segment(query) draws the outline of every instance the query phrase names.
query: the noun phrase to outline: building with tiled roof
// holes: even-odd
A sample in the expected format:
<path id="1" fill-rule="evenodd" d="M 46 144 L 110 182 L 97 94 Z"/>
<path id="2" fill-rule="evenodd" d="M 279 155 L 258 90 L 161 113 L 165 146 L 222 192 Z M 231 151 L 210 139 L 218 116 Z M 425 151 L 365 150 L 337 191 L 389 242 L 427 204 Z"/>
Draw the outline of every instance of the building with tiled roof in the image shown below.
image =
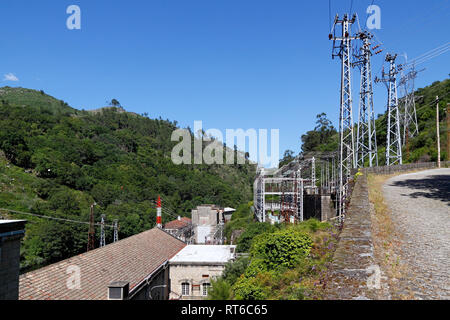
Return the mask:
<path id="1" fill-rule="evenodd" d="M 169 233 L 181 240 L 187 243 L 191 243 L 193 239 L 193 228 L 192 221 L 190 218 L 184 217 L 178 217 L 178 219 L 169 222 L 164 225 L 164 230 Z"/>
<path id="2" fill-rule="evenodd" d="M 108 245 L 25 274 L 20 276 L 19 295 L 19 300 L 96 300 L 117 299 L 168 299 L 169 295 L 168 261 L 187 245 L 183 242 L 162 230 L 156 228 Z"/>
<path id="3" fill-rule="evenodd" d="M 192 224 L 192 220 L 190 218 L 186 217 L 180 217 L 176 220 L 174 220 L 169 222 L 164 225 L 164 228 L 166 231 L 171 230 L 178 230 L 184 228 L 189 225 Z"/>

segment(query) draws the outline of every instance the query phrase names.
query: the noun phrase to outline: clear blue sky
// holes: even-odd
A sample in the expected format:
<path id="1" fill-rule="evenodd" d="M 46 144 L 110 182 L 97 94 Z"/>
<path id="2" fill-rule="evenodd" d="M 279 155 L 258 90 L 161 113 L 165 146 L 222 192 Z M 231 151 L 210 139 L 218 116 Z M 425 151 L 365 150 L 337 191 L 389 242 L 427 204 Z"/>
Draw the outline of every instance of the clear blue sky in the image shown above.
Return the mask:
<path id="1" fill-rule="evenodd" d="M 329 0 L 304 1 L 296 0 L 87 0 L 80 1 L 50 0 L 33 1 L 25 0 L 2 0 L 0 4 L 0 22 L 1 54 L 0 67 L 1 85 L 18 86 L 43 90 L 79 109 L 93 109 L 104 106 L 107 100 L 118 99 L 127 110 L 178 121 L 182 127 L 193 126 L 194 120 L 202 120 L 205 128 L 280 129 L 280 157 L 285 149 L 300 151 L 300 135 L 313 128 L 316 114 L 324 111 L 337 126 L 339 91 L 339 60 L 331 60 L 331 43 L 328 39 L 329 27 Z M 407 53 L 410 59 L 450 41 L 450 0 L 408 1 L 373 0 L 381 8 L 382 29 L 375 33 L 384 46 L 385 52 Z M 450 54 L 448 53 L 421 65 L 427 68 L 417 80 L 417 88 L 448 77 Z M 71 30 L 66 29 L 66 8 L 72 4 L 80 5 L 82 12 L 82 30 Z M 375 86 L 375 113 L 381 113 L 386 103 L 386 88 L 381 84 Z M 331 14 L 349 12 L 352 1 L 331 0 Z M 353 7 L 365 25 L 365 10 L 372 0 L 353 0 Z M 384 54 L 374 59 L 374 72 L 379 72 Z M 12 73 L 20 81 L 4 81 L 4 75 Z M 355 120 L 358 99 L 355 94 L 354 98 Z M 353 85 L 357 90 L 359 83 L 356 77 Z"/>

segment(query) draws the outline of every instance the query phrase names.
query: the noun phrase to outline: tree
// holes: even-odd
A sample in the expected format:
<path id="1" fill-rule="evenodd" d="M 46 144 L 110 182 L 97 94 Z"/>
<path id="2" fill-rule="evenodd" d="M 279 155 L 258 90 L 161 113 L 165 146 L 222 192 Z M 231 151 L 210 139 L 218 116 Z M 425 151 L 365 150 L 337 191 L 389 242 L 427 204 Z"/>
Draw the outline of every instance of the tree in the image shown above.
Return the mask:
<path id="1" fill-rule="evenodd" d="M 316 116 L 316 126 L 313 131 L 309 131 L 305 134 L 301 136 L 302 148 L 303 152 L 317 151 L 320 145 L 330 143 L 330 138 L 337 133 L 337 132 L 325 113 L 321 113 Z"/>
<path id="2" fill-rule="evenodd" d="M 279 167 L 280 168 L 285 165 L 289 163 L 294 160 L 294 151 L 290 150 L 286 150 L 284 153 L 283 158 L 280 160 Z"/>
<path id="3" fill-rule="evenodd" d="M 221 278 L 219 278 L 219 279 L 211 281 L 211 287 L 208 291 L 208 300 L 227 300 L 231 298 L 231 286 L 228 282 Z"/>
<path id="4" fill-rule="evenodd" d="M 112 106 L 117 107 L 121 107 L 121 106 L 120 102 L 116 99 L 112 99 L 110 103 Z"/>

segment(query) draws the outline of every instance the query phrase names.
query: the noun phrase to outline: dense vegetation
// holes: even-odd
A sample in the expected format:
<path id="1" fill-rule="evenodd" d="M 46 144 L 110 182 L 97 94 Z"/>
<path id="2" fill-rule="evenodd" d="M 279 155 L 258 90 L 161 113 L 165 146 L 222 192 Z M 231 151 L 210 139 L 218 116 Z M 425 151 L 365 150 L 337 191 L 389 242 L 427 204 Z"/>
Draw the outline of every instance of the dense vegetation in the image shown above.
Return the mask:
<path id="1" fill-rule="evenodd" d="M 440 96 L 439 109 L 440 125 L 441 147 L 441 160 L 445 160 L 448 156 L 445 148 L 447 141 L 446 135 L 445 110 L 450 100 L 450 78 L 443 81 L 436 81 L 430 86 L 416 90 L 415 95 L 417 100 L 416 105 L 419 130 L 419 135 L 410 139 L 409 154 L 404 145 L 403 150 L 403 159 L 404 163 L 433 161 L 437 161 L 436 118 L 436 96 Z M 302 143 L 302 152 L 317 151 L 336 151 L 338 148 L 338 133 L 323 113 L 317 116 L 317 125 L 314 130 L 309 131 L 301 137 Z M 376 129 L 377 137 L 379 165 L 385 165 L 385 153 L 387 122 L 387 113 L 385 112 L 378 115 L 376 122 Z M 283 158 L 281 163 L 286 164 L 293 156 L 293 152 L 289 150 L 285 152 L 286 162 Z M 385 102 L 380 102 L 374 107 L 380 111 L 379 105 Z"/>
<path id="2" fill-rule="evenodd" d="M 155 200 L 158 195 L 162 196 L 164 206 L 176 215 L 189 215 L 191 209 L 200 204 L 207 203 L 234 207 L 241 203 L 247 203 L 252 197 L 251 187 L 255 172 L 255 165 L 175 165 L 171 160 L 171 151 L 176 142 L 171 142 L 171 135 L 178 123 L 160 119 L 152 120 L 147 117 L 126 112 L 114 98 L 110 107 L 90 112 L 72 109 L 68 105 L 41 92 L 19 88 L 1 88 L 0 96 L 0 208 L 29 212 L 36 214 L 82 221 L 88 221 L 90 204 L 96 203 L 95 210 L 96 222 L 105 213 L 107 224 L 118 218 L 120 226 L 119 237 L 124 238 L 150 228 L 155 224 Z M 58 261 L 85 251 L 87 243 L 87 226 L 60 222 L 15 214 L 11 218 L 27 218 L 28 222 L 22 253 L 22 266 L 24 271 Z M 107 242 L 112 241 L 112 231 L 108 229 Z M 174 216 L 163 215 L 164 221 L 173 220 Z M 0 209 L 3 216 L 12 214 Z"/>
<path id="3" fill-rule="evenodd" d="M 329 224 L 320 222 L 314 219 L 295 225 L 284 224 L 274 225 L 267 223 L 252 222 L 253 216 L 249 207 L 242 206 L 235 214 L 232 221 L 227 227 L 227 233 L 239 228 L 244 232 L 237 238 L 237 251 L 243 255 L 233 262 L 227 263 L 223 276 L 213 281 L 211 290 L 209 292 L 209 299 L 218 300 L 234 299 L 238 300 L 291 299 L 320 299 L 328 265 L 331 260 L 337 240 L 337 230 Z"/>

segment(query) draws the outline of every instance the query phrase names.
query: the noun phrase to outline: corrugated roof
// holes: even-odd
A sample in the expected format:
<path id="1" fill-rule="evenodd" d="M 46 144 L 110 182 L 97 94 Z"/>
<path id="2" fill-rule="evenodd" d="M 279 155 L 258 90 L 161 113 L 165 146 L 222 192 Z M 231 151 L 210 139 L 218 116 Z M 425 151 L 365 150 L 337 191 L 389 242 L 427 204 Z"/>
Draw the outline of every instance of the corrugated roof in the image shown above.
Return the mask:
<path id="1" fill-rule="evenodd" d="M 130 291 L 154 271 L 184 248 L 187 244 L 159 229 L 155 228 L 106 246 L 62 261 L 20 276 L 19 295 L 19 300 L 107 300 L 108 286 L 112 281 L 126 281 L 130 283 Z M 80 268 L 81 282 L 81 289 L 68 289 L 67 284 L 73 274 L 67 272 L 70 266 L 76 266 Z"/>

